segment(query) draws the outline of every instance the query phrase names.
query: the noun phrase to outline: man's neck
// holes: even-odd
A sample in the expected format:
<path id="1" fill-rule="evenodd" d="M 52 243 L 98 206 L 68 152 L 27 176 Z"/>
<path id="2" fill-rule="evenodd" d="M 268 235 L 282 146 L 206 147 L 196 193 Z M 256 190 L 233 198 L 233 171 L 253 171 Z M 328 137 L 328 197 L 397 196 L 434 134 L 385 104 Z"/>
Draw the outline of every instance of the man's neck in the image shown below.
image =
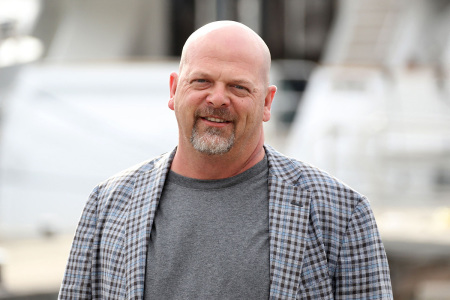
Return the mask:
<path id="1" fill-rule="evenodd" d="M 232 149 L 229 153 L 218 155 L 210 155 L 198 152 L 197 150 L 188 149 L 187 151 L 179 146 L 172 163 L 171 170 L 181 175 L 192 178 L 208 180 L 228 178 L 241 173 L 251 168 L 263 159 L 265 154 L 263 146 L 263 140 L 261 140 L 251 152 L 247 150 Z"/>

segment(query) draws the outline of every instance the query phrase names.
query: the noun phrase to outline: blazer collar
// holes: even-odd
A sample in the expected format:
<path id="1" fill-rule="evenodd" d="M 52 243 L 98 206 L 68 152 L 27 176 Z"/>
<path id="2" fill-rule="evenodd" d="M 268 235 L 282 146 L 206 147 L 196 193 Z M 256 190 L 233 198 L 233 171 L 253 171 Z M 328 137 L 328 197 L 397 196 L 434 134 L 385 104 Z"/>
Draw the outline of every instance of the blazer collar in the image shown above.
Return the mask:
<path id="1" fill-rule="evenodd" d="M 154 161 L 153 166 L 149 166 L 149 169 L 139 174 L 136 178 L 133 195 L 130 201 L 125 235 L 126 241 L 125 240 L 126 285 L 127 299 L 143 299 L 144 293 L 147 248 L 154 219 L 158 204 L 164 185 L 165 180 L 170 168 L 176 149 L 169 153 L 164 155 Z"/>
<path id="2" fill-rule="evenodd" d="M 265 152 L 268 158 L 269 166 L 269 170 L 270 174 L 289 184 L 297 186 L 297 185 L 301 184 L 301 171 L 298 167 L 292 160 L 278 152 L 275 149 L 268 145 L 264 145 Z"/>
<path id="3" fill-rule="evenodd" d="M 270 248 L 270 275 L 271 279 L 270 290 L 270 299 L 289 298 L 296 298 L 300 282 L 300 277 L 307 239 L 310 210 L 311 194 L 308 189 L 306 180 L 302 180 L 301 172 L 299 166 L 291 160 L 275 151 L 272 147 L 265 146 L 266 153 L 268 157 L 269 167 L 269 226 Z"/>

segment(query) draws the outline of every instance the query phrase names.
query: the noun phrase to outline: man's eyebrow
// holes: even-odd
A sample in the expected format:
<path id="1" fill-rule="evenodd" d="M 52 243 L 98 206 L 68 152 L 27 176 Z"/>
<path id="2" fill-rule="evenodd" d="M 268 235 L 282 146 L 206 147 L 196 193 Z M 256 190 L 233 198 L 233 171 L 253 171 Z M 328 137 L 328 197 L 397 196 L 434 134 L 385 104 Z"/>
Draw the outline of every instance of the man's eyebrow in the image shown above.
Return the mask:
<path id="1" fill-rule="evenodd" d="M 237 79 L 231 79 L 229 82 L 229 83 L 237 85 L 243 85 L 248 87 L 253 91 L 257 91 L 256 85 L 249 80 L 239 78 Z M 210 78 L 212 75 L 204 71 L 195 71 L 190 74 L 189 73 L 189 78 L 193 79 L 194 78 Z"/>
<path id="2" fill-rule="evenodd" d="M 202 71 L 199 72 L 191 72 L 193 73 L 189 74 L 189 77 L 197 77 L 204 78 L 206 77 L 207 78 L 211 76 L 207 73 Z"/>
<path id="3" fill-rule="evenodd" d="M 252 82 L 244 79 L 238 79 L 230 81 L 234 84 L 252 85 L 253 86 Z"/>

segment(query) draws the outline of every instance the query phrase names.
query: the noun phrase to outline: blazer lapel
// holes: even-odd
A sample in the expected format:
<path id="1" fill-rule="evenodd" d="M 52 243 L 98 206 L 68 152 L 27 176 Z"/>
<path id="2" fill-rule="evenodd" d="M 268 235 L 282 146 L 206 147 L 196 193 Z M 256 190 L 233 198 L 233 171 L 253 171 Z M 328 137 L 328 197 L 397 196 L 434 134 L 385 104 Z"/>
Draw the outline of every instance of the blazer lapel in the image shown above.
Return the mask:
<path id="1" fill-rule="evenodd" d="M 125 261 L 126 267 L 126 275 L 127 299 L 143 299 L 144 293 L 145 273 L 146 263 L 147 247 L 154 218 L 158 204 L 164 185 L 165 179 L 170 167 L 175 151 L 175 149 L 171 154 L 167 154 L 157 161 L 152 169 L 139 175 L 136 179 L 133 196 L 130 203 L 126 228 L 126 243 L 125 248 L 126 257 Z"/>
<path id="2" fill-rule="evenodd" d="M 270 299 L 280 299 L 295 298 L 297 294 L 297 290 L 300 284 L 300 276 L 308 229 L 309 216 L 309 212 L 311 197 L 310 192 L 305 188 L 298 184 L 300 173 L 289 160 L 273 153 L 271 149 L 266 146 L 269 162 L 269 224 L 270 246 L 270 273 L 271 277 L 270 294 Z"/>

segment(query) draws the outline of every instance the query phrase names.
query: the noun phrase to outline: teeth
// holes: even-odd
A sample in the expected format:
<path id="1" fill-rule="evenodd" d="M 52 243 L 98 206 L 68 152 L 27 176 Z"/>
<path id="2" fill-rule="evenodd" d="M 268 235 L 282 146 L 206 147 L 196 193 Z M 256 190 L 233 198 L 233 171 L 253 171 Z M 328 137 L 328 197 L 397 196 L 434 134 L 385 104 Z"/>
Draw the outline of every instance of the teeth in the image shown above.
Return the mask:
<path id="1" fill-rule="evenodd" d="M 214 118 L 208 117 L 204 118 L 209 121 L 221 123 L 227 122 L 225 120 Z"/>

